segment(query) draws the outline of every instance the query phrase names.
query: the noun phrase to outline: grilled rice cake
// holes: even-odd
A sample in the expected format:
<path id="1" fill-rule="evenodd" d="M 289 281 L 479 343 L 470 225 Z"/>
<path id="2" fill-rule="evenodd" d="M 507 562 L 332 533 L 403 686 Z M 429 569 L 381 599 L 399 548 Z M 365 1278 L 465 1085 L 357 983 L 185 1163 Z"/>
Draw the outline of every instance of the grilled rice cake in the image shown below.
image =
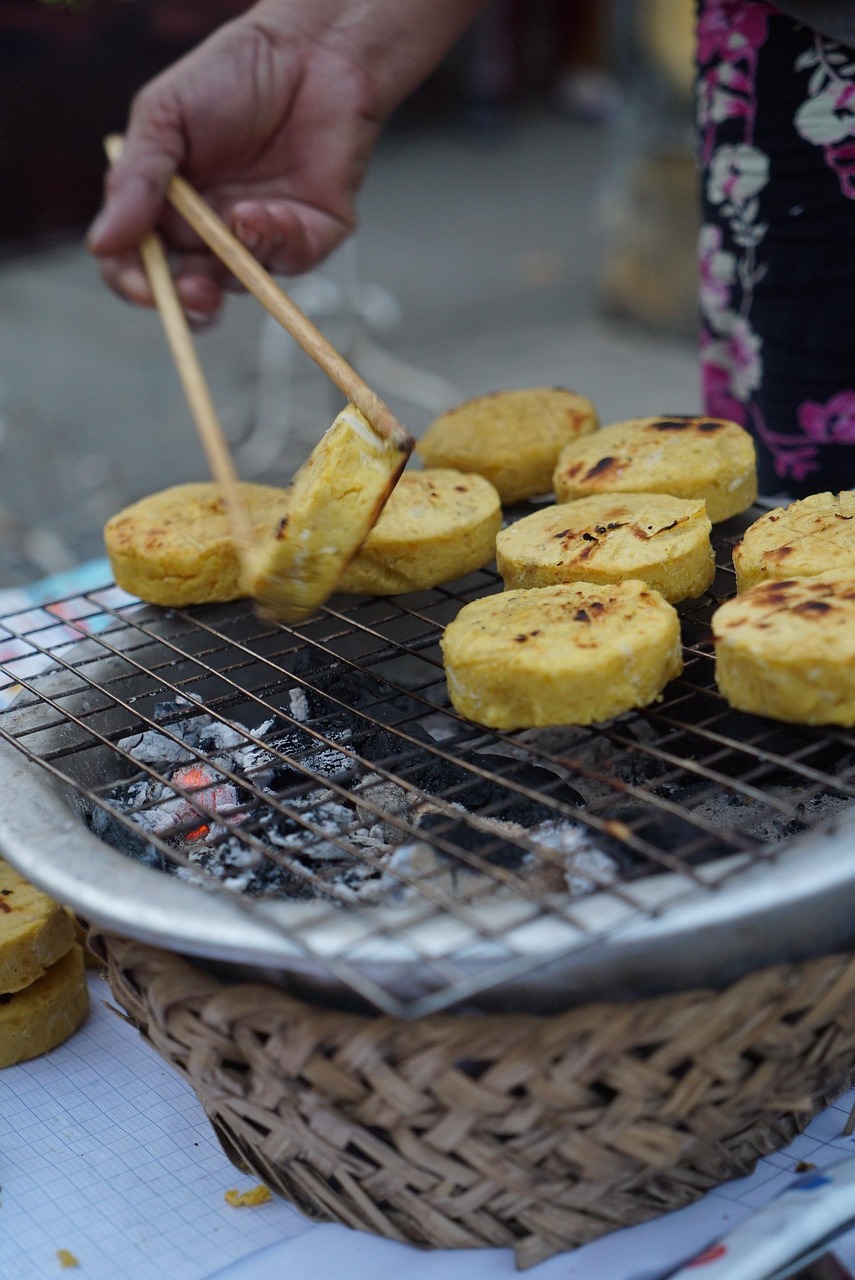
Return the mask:
<path id="1" fill-rule="evenodd" d="M 31 1059 L 49 1051 L 65 1041 L 83 1022 L 88 1011 L 89 1003 L 82 948 L 76 943 L 38 979 L 20 991 L 0 998 L 0 1069 Z"/>
<path id="2" fill-rule="evenodd" d="M 712 618 L 717 684 L 724 697 L 734 708 L 780 720 L 813 725 L 855 725 L 855 574 L 836 573 L 762 582 L 719 607 Z"/>
<path id="3" fill-rule="evenodd" d="M 0 860 L 0 995 L 16 992 L 36 981 L 73 946 L 76 935 L 75 924 L 66 909 L 23 878 L 4 861 Z"/>
<path id="4" fill-rule="evenodd" d="M 561 449 L 570 442 L 595 430 L 599 422 L 595 407 L 586 397 L 565 388 L 538 388 L 501 391 L 474 398 L 439 416 L 430 426 L 415 448 L 427 467 L 450 468 L 482 475 L 494 485 L 504 503 L 510 504 L 551 490 L 553 472 Z"/>
<path id="5" fill-rule="evenodd" d="M 855 489 L 835 494 L 828 492 L 816 494 L 768 512 L 751 525 L 733 551 L 733 561 L 736 572 L 737 590 L 743 592 L 762 581 L 820 574 L 839 570 L 855 574 Z"/>
<path id="6" fill-rule="evenodd" d="M 106 549 L 117 584 L 130 593 L 152 603 L 174 607 L 211 602 L 226 602 L 246 595 L 238 549 L 220 485 L 211 481 L 176 485 L 142 499 L 119 512 L 108 521 L 104 530 Z M 241 482 L 239 490 L 254 538 L 273 538 L 287 512 L 287 489 Z"/>
<path id="7" fill-rule="evenodd" d="M 463 576 L 493 561 L 497 536 L 502 520 L 500 497 L 492 485 L 479 475 L 450 470 L 425 470 L 404 473 L 359 552 L 345 569 L 337 584 L 338 591 L 381 596 L 428 588 Z"/>
<path id="8" fill-rule="evenodd" d="M 581 581 L 608 583 L 633 578 L 642 580 L 672 603 L 701 595 L 711 583 L 715 572 L 714 555 L 710 540 L 711 524 L 703 501 L 656 494 L 603 494 L 541 509 L 501 530 L 496 541 L 497 566 L 507 588 L 518 589 L 546 586 L 558 582 Z"/>
<path id="9" fill-rule="evenodd" d="M 363 415 L 350 404 L 338 416 L 293 479 L 288 491 L 288 514 L 272 536 L 268 537 L 250 558 L 246 581 L 252 594 L 276 617 L 288 622 L 298 622 L 311 615 L 334 590 L 343 571 L 362 546 L 405 467 L 410 452 L 377 434 Z"/>
<path id="10" fill-rule="evenodd" d="M 628 492 L 666 493 L 678 497 L 704 499 L 711 521 L 716 524 L 748 508 L 757 498 L 756 453 L 750 434 L 733 421 L 708 417 L 665 416 L 631 420 L 608 425 L 591 436 L 568 445 L 562 450 L 554 474 L 554 488 L 559 503 L 599 493 Z"/>
<path id="11" fill-rule="evenodd" d="M 649 704 L 682 669 L 679 619 L 675 609 L 658 593 L 637 579 L 603 586 L 589 583 L 562 584 L 489 596 L 467 604 L 445 630 L 441 643 L 449 694 L 456 711 L 479 724 L 505 730 L 563 724 L 584 725 L 607 720 L 627 710 Z"/>

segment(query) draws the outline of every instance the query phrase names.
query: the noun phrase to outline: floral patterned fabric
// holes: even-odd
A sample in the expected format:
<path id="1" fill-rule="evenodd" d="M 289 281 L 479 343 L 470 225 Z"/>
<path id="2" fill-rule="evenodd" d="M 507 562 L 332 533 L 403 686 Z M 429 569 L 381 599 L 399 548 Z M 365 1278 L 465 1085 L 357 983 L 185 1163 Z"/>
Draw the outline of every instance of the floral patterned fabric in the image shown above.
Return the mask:
<path id="1" fill-rule="evenodd" d="M 701 361 L 705 412 L 739 421 L 754 434 L 758 449 L 761 494 L 800 497 L 812 492 L 855 487 L 855 50 L 839 45 L 790 18 L 764 0 L 701 0 L 699 12 L 697 114 L 703 185 L 703 223 L 700 236 Z"/>

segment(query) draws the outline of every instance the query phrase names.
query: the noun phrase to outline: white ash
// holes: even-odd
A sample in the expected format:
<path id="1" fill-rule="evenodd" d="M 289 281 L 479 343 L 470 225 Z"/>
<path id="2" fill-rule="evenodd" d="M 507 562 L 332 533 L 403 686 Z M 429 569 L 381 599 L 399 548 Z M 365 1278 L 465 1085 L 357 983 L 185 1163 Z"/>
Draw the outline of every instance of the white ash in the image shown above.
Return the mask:
<path id="1" fill-rule="evenodd" d="M 333 780 L 346 777 L 354 771 L 354 762 L 350 757 L 332 748 L 324 747 L 317 751 L 301 758 L 301 763 L 314 774 Z"/>
<path id="2" fill-rule="evenodd" d="M 367 830 L 369 838 L 379 843 L 395 846 L 401 839 L 401 825 L 395 824 L 394 819 L 404 817 L 412 807 L 410 793 L 398 784 L 373 773 L 365 777 L 352 788 L 356 803 L 356 816 L 360 825 Z M 377 816 L 376 809 L 382 810 L 383 816 Z M 366 807 L 367 800 L 375 809 Z"/>
<path id="3" fill-rule="evenodd" d="M 593 844 L 585 828 L 560 820 L 545 822 L 527 831 L 517 824 L 499 820 L 481 819 L 485 826 L 509 840 L 524 839 L 559 856 L 549 859 L 530 849 L 524 853 L 520 868 L 521 877 L 548 892 L 565 891 L 578 898 L 615 882 L 619 875 L 618 862 Z M 411 880 L 423 884 L 428 881 L 432 889 L 453 893 L 455 887 L 469 888 L 477 873 L 465 864 L 454 863 L 426 840 L 415 839 L 395 848 L 380 879 L 368 885 L 364 895 L 374 899 L 388 897 L 404 901 L 421 895 L 418 886 L 410 884 Z M 423 803 L 418 806 L 418 816 L 430 812 L 442 812 L 438 806 Z M 461 877 L 469 877 L 465 885 Z"/>
<path id="4" fill-rule="evenodd" d="M 259 873 L 263 872 L 266 859 L 261 850 L 229 838 L 229 829 L 221 824 L 212 823 L 208 833 L 200 844 L 193 845 L 186 852 L 190 866 L 177 866 L 175 874 L 180 878 L 196 882 L 209 880 L 212 875 L 227 889 L 233 892 L 242 893 L 251 889 Z"/>
<path id="5" fill-rule="evenodd" d="M 768 844 L 774 844 L 801 832 L 807 827 L 851 808 L 852 799 L 842 796 L 825 793 L 814 795 L 806 802 L 801 799 L 802 792 L 792 787 L 774 786 L 767 788 L 767 795 L 792 807 L 792 816 L 771 810 L 767 803 L 727 792 L 720 792 L 707 797 L 695 807 L 694 812 L 716 827 L 731 829 L 737 824 L 745 835 Z"/>
<path id="6" fill-rule="evenodd" d="M 128 839 L 125 825 L 100 808 L 88 815 L 94 831 L 136 856 L 191 881 L 216 881 L 230 891 L 255 896 L 324 896 L 340 902 L 375 902 L 418 894 L 418 888 L 402 883 L 409 879 L 452 894 L 459 888 L 467 897 L 497 887 L 489 865 L 495 860 L 504 870 L 500 883 L 523 877 L 548 892 L 588 893 L 616 876 L 616 863 L 594 847 L 584 829 L 570 821 L 543 822 L 533 827 L 468 810 L 457 800 L 440 801 L 366 768 L 343 750 L 353 735 L 346 725 L 325 732 L 326 744 L 301 726 L 311 720 L 311 704 L 303 689 L 293 688 L 284 697 L 291 719 L 269 718 L 252 730 L 213 718 L 183 698 L 157 706 L 154 718 L 164 726 L 123 738 L 118 745 L 148 769 L 110 793 L 108 803 L 141 830 L 139 840 Z M 177 850 L 172 859 L 145 839 L 150 834 Z M 432 828 L 460 855 L 449 855 L 431 841 Z M 460 768 L 452 764 L 452 782 L 436 781 L 437 788 L 457 782 Z M 541 857 L 526 844 L 540 845 L 549 856 Z M 339 794 L 324 783 L 348 787 Z"/>
<path id="7" fill-rule="evenodd" d="M 311 717 L 311 710 L 306 692 L 300 688 L 291 688 L 288 692 L 289 708 L 289 712 L 293 719 L 302 723 L 308 721 Z"/>
<path id="8" fill-rule="evenodd" d="M 206 729 L 205 734 L 206 742 L 210 744 L 207 748 L 208 755 L 221 751 L 233 750 L 242 746 L 246 742 L 245 734 L 233 725 L 214 720 Z M 261 737 L 273 723 L 272 718 L 258 729 L 255 736 Z"/>
<path id="9" fill-rule="evenodd" d="M 559 821 L 547 821 L 536 826 L 530 833 L 531 842 L 560 854 L 564 877 L 568 892 L 574 897 L 583 896 L 595 889 L 615 883 L 619 877 L 619 868 L 615 859 L 592 843 L 590 836 L 584 828 Z"/>
<path id="10" fill-rule="evenodd" d="M 290 850 L 302 860 L 340 861 L 352 855 L 343 844 L 343 838 L 351 834 L 355 824 L 353 810 L 340 803 L 323 790 L 314 790 L 307 795 L 289 801 L 288 807 L 304 818 L 312 827 L 296 825 L 294 830 L 283 832 L 277 824 L 279 816 L 274 810 L 263 816 L 260 825 L 266 839 L 274 846 Z"/>
<path id="11" fill-rule="evenodd" d="M 120 739 L 116 744 L 119 750 L 127 753 L 141 763 L 157 766 L 186 763 L 195 758 L 200 750 L 211 756 L 218 751 L 230 751 L 246 742 L 246 736 L 237 725 L 217 720 L 205 713 L 201 713 L 189 700 L 180 697 L 171 702 L 158 704 L 154 717 L 165 722 L 171 714 L 181 711 L 194 713 L 164 726 L 164 730 L 150 729 L 142 733 Z M 274 724 L 270 719 L 263 728 Z"/>
<path id="12" fill-rule="evenodd" d="M 424 899 L 424 887 L 429 886 L 432 891 L 453 893 L 456 875 L 456 870 L 448 860 L 426 841 L 416 840 L 398 846 L 389 857 L 386 868 L 380 877 L 364 885 L 355 895 L 363 900 L 380 901 L 410 902 Z"/>
<path id="13" fill-rule="evenodd" d="M 194 758 L 194 754 L 189 747 L 167 737 L 158 730 L 149 730 L 144 733 L 121 739 L 116 744 L 118 749 L 127 753 L 140 763 L 158 766 L 179 764 L 188 762 Z"/>

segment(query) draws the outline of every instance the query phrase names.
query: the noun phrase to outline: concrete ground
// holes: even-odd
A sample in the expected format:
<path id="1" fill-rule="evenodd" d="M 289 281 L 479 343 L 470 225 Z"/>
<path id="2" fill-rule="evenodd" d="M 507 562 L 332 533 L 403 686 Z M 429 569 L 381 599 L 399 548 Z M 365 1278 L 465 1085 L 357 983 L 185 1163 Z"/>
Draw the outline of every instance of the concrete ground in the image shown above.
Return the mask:
<path id="1" fill-rule="evenodd" d="M 487 142 L 452 128 L 393 131 L 383 142 L 363 191 L 360 232 L 325 270 L 289 285 L 294 296 L 417 435 L 440 410 L 470 395 L 512 386 L 565 384 L 593 398 L 604 422 L 648 413 L 697 411 L 698 395 L 695 347 L 686 339 L 609 319 L 601 311 L 600 288 L 616 162 L 609 128 L 571 123 L 541 107 L 525 108 L 505 136 Z M 165 485 L 208 475 L 156 316 L 124 306 L 105 290 L 86 251 L 75 243 L 0 264 L 0 588 L 101 555 L 103 521 L 125 503 Z M 235 297 L 218 327 L 200 338 L 199 349 L 243 478 L 279 483 L 287 479 L 334 416 L 342 398 L 251 298 Z"/>

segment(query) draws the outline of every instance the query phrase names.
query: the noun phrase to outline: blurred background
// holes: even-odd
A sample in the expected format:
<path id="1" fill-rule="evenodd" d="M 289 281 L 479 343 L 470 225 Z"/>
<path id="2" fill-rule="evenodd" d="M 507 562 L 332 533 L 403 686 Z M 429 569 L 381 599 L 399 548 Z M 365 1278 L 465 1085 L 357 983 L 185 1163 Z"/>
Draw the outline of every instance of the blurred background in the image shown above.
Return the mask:
<path id="1" fill-rule="evenodd" d="M 472 30 L 391 121 L 364 186 L 358 234 L 319 271 L 287 283 L 290 293 L 418 436 L 437 413 L 469 396 L 512 386 L 565 385 L 592 397 L 604 422 L 651 413 L 698 411 L 695 344 L 697 181 L 692 149 L 693 0 L 492 0 Z M 123 127 L 131 97 L 141 84 L 247 5 L 239 0 L 4 0 L 0 12 L 0 588 L 13 587 L 101 556 L 103 521 L 124 504 L 167 485 L 208 475 L 156 315 L 126 307 L 105 290 L 81 240 L 101 200 L 103 134 Z M 284 484 L 332 420 L 342 398 L 253 300 L 234 296 L 217 328 L 199 337 L 200 351 L 242 478 Z"/>

